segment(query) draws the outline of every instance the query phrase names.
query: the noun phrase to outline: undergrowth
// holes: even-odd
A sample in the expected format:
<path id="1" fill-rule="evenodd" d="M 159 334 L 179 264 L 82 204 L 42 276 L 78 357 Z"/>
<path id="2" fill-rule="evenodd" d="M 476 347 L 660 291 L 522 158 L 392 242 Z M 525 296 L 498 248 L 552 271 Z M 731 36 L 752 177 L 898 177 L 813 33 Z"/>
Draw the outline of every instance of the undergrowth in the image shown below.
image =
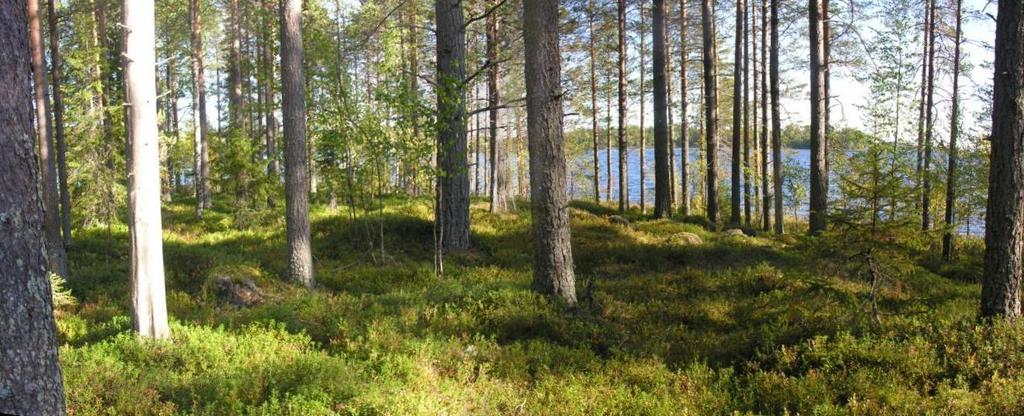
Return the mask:
<path id="1" fill-rule="evenodd" d="M 816 239 L 731 236 L 705 231 L 699 218 L 654 221 L 630 212 L 630 227 L 610 223 L 611 210 L 591 204 L 573 204 L 573 246 L 581 305 L 572 309 L 532 291 L 528 204 L 509 214 L 489 214 L 480 200 L 472 209 L 474 251 L 448 257 L 444 276 L 434 275 L 429 200 L 391 198 L 382 213 L 359 210 L 314 210 L 313 242 L 318 288 L 310 292 L 282 279 L 287 269 L 281 209 L 247 213 L 243 224 L 226 211 L 210 210 L 202 221 L 194 219 L 187 199 L 165 207 L 165 258 L 173 340 L 147 343 L 130 334 L 126 228 L 77 229 L 70 251 L 71 273 L 65 286 L 79 303 L 65 303 L 57 317 L 70 414 L 464 415 L 729 414 L 1024 414 L 1024 329 L 1017 325 L 976 323 L 978 244 L 967 241 L 956 264 L 939 265 L 925 254 L 910 251 L 900 258 L 904 273 L 876 288 L 836 267 L 823 267 L 820 248 L 841 242 L 841 235 Z M 231 306 L 217 295 L 215 281 L 221 277 L 252 279 L 266 294 L 265 303 L 248 309 Z M 876 296 L 880 323 L 866 318 L 868 297 Z M 682 233 L 694 233 L 703 243 L 678 238 Z"/>

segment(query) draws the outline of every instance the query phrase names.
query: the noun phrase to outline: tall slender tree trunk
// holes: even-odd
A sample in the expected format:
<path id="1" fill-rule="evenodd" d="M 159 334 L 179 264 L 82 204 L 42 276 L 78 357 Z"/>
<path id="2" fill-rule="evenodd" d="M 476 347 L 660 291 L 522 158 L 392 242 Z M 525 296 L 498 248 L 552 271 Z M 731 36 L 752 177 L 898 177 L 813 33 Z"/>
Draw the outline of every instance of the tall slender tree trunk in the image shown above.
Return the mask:
<path id="1" fill-rule="evenodd" d="M 562 122 L 561 60 L 559 46 L 559 2 L 547 0 L 523 0 L 523 23 L 525 47 L 525 78 L 526 82 L 530 159 L 530 176 L 534 255 L 534 285 L 539 291 L 557 296 L 570 305 L 576 304 L 575 281 L 570 236 L 568 202 L 565 192 L 566 174 Z"/>
<path id="2" fill-rule="evenodd" d="M 465 250 L 470 247 L 469 188 L 467 166 L 467 156 L 465 90 L 465 19 L 461 0 L 435 0 L 435 13 L 437 21 L 437 71 L 438 87 L 437 98 L 439 130 L 437 140 L 439 177 L 435 220 L 440 231 L 440 245 L 446 250 Z"/>
<path id="3" fill-rule="evenodd" d="M 768 59 L 768 27 L 769 17 L 768 4 L 769 0 L 761 0 L 761 35 L 760 88 L 761 106 L 760 110 L 762 127 L 760 131 L 761 152 L 762 194 L 762 209 L 763 231 L 771 231 L 771 214 L 772 196 L 770 192 L 769 153 L 769 127 L 768 116 L 770 104 L 768 98 Z"/>
<path id="4" fill-rule="evenodd" d="M 784 162 L 782 153 L 781 130 L 781 115 L 779 99 L 780 95 L 779 26 L 779 0 L 764 0 L 771 2 L 770 11 L 770 34 L 771 38 L 770 55 L 770 71 L 771 109 L 772 125 L 771 129 L 772 143 L 772 172 L 774 191 L 774 217 L 775 221 L 774 228 L 776 234 L 780 235 L 784 234 L 783 185 L 782 169 Z"/>
<path id="5" fill-rule="evenodd" d="M 922 179 L 922 229 L 926 231 L 931 228 L 931 168 L 934 115 L 934 87 L 935 71 L 934 67 L 936 34 L 936 5 L 935 0 L 930 0 L 929 14 L 929 37 L 928 66 L 928 88 L 925 115 L 925 134 L 923 168 L 921 173 Z"/>
<path id="6" fill-rule="evenodd" d="M 680 169 L 680 194 L 683 216 L 690 216 L 690 205 L 691 201 L 689 179 L 689 142 L 688 119 L 688 73 L 687 69 L 688 47 L 687 0 L 680 0 L 679 6 L 680 36 L 680 58 L 679 63 L 680 93 L 680 122 L 681 126 L 680 139 L 681 156 Z"/>
<path id="7" fill-rule="evenodd" d="M 600 165 L 598 155 L 598 118 L 597 97 L 595 34 L 594 28 L 596 11 L 594 0 L 589 0 L 588 7 L 588 43 L 590 82 L 592 135 L 593 149 L 593 187 L 595 203 L 600 203 Z"/>
<path id="8" fill-rule="evenodd" d="M 752 221 L 752 184 L 751 175 L 753 167 L 751 158 L 750 123 L 750 80 L 749 75 L 750 71 L 749 66 L 750 53 L 749 48 L 749 21 L 746 4 L 744 4 L 742 26 L 742 68 L 743 90 L 742 103 L 743 139 L 743 193 L 744 223 L 749 226 Z"/>
<path id="9" fill-rule="evenodd" d="M 49 44 L 51 59 L 51 69 L 54 123 L 54 135 L 57 154 L 57 170 L 60 199 L 61 231 L 63 246 L 69 246 L 71 239 L 71 208 L 68 183 L 64 121 L 64 106 L 62 88 L 62 79 L 63 61 L 59 45 L 59 39 L 60 29 L 54 0 L 48 0 L 47 5 L 48 10 Z"/>
<path id="10" fill-rule="evenodd" d="M 731 149 L 731 209 L 730 224 L 735 226 L 741 224 L 741 210 L 742 206 L 741 195 L 742 184 L 741 180 L 742 146 L 741 140 L 742 124 L 742 112 L 743 72 L 743 24 L 745 12 L 744 0 L 736 0 L 735 38 L 734 59 L 733 104 L 732 136 Z"/>
<path id="11" fill-rule="evenodd" d="M 629 209 L 628 172 L 628 144 L 626 128 L 626 119 L 627 115 L 626 102 L 626 61 L 627 57 L 626 42 L 626 17 L 627 7 L 626 0 L 618 0 L 617 6 L 618 16 L 618 128 L 618 154 L 619 164 L 618 168 L 619 180 L 619 211 L 624 212 Z"/>
<path id="12" fill-rule="evenodd" d="M 826 217 L 827 213 L 827 157 L 826 142 L 827 128 L 825 119 L 826 107 L 825 93 L 823 0 L 809 0 L 808 4 L 809 10 L 810 69 L 811 105 L 810 115 L 811 119 L 810 136 L 811 147 L 809 232 L 814 236 L 825 231 L 827 227 Z"/>
<path id="13" fill-rule="evenodd" d="M 43 208 L 39 193 L 40 174 L 33 141 L 31 79 L 28 70 L 32 60 L 29 44 L 29 20 L 25 3 L 10 1 L 0 3 L 0 126 L 0 142 L 6 148 L 0 154 L 0 172 L 6 172 L 0 183 L 0 212 L 18 221 L 0 221 L 0 338 L 0 413 L 27 415 L 61 415 L 65 413 L 63 382 L 58 359 L 58 343 L 53 315 Z"/>
<path id="14" fill-rule="evenodd" d="M 265 27 L 268 42 L 263 49 L 263 54 L 262 58 L 266 73 L 267 79 L 264 86 L 265 89 L 264 94 L 267 106 L 266 117 L 266 150 L 268 161 L 268 174 L 276 181 L 280 174 L 277 139 L 277 119 L 274 113 L 276 99 L 275 101 L 274 81 L 275 77 L 273 51 L 272 43 L 268 41 L 273 36 L 272 24 Z M 261 0 L 262 6 L 266 11 L 269 16 L 274 16 L 273 7 L 268 0 Z M 269 205 L 273 206 L 273 198 L 268 198 Z"/>
<path id="15" fill-rule="evenodd" d="M 155 70 L 155 13 L 153 0 L 123 0 L 123 25 L 125 29 L 125 86 L 128 114 L 128 141 L 130 150 L 129 191 L 129 217 L 133 327 L 143 338 L 166 339 L 170 337 L 165 296 L 160 190 L 159 136 L 157 125 Z"/>
<path id="16" fill-rule="evenodd" d="M 917 144 L 916 148 L 915 173 L 916 188 L 919 192 L 922 186 L 923 172 L 923 152 L 925 137 L 925 123 L 929 85 L 928 71 L 930 51 L 932 45 L 929 34 L 931 33 L 931 0 L 925 0 L 924 22 L 923 25 L 924 29 L 922 58 L 921 69 L 921 83 L 919 107 L 918 130 Z M 921 198 L 914 204 L 920 206 Z"/>
<path id="17" fill-rule="evenodd" d="M 643 4 L 643 0 L 638 2 L 638 10 L 640 17 L 640 62 L 639 105 L 640 109 L 639 120 L 640 124 L 639 141 L 640 209 L 643 214 L 647 214 L 646 193 L 647 184 L 646 135 L 646 69 L 646 58 L 647 54 L 646 39 L 646 16 Z"/>
<path id="18" fill-rule="evenodd" d="M 487 19 L 488 23 L 487 42 L 487 58 L 491 65 L 488 71 L 488 80 L 489 146 L 490 156 L 489 160 L 490 178 L 490 209 L 491 213 L 502 212 L 507 209 L 505 195 L 503 191 L 505 179 L 502 170 L 504 156 L 502 147 L 498 140 L 498 124 L 500 97 L 500 92 L 498 86 L 500 68 L 498 62 L 499 22 L 496 10 Z"/>
<path id="19" fill-rule="evenodd" d="M 715 18 L 712 0 L 703 0 L 702 9 L 703 53 L 705 125 L 707 171 L 706 176 L 707 184 L 706 199 L 708 220 L 716 227 L 718 222 L 718 184 L 717 180 L 718 172 L 718 108 L 717 63 L 717 49 L 715 36 L 714 23 Z"/>
<path id="20" fill-rule="evenodd" d="M 207 142 L 208 126 L 206 111 L 206 90 L 203 41 L 201 27 L 201 13 L 199 0 L 190 0 L 189 5 L 191 24 L 193 94 L 193 103 L 192 107 L 194 140 L 194 181 L 196 200 L 195 212 L 196 218 L 202 218 L 204 209 L 209 208 L 208 199 L 209 195 L 208 158 Z"/>
<path id="21" fill-rule="evenodd" d="M 241 70 L 241 21 L 239 0 L 227 0 L 228 9 L 227 30 L 229 50 L 228 77 L 229 90 L 228 111 L 229 128 L 234 129 L 243 128 L 242 123 L 245 117 L 242 113 L 243 80 Z"/>
<path id="22" fill-rule="evenodd" d="M 473 194 L 480 197 L 481 193 L 482 180 L 481 171 L 483 167 L 482 158 L 483 153 L 481 143 L 479 131 L 479 114 L 473 114 L 471 123 L 469 124 L 474 140 L 473 152 L 475 159 L 473 166 L 474 173 L 473 188 L 474 186 Z M 475 106 L 478 101 L 479 90 L 475 82 L 472 94 L 472 100 L 470 104 Z"/>
<path id="23" fill-rule="evenodd" d="M 675 156 L 674 127 L 675 123 L 673 110 L 675 104 L 674 100 L 673 81 L 672 77 L 674 68 L 673 65 L 673 49 L 669 40 L 671 36 L 671 32 L 668 27 L 671 17 L 669 16 L 672 10 L 671 3 L 667 1 L 665 7 L 665 19 L 666 45 L 664 54 L 665 62 L 665 83 L 666 87 L 667 139 L 668 147 L 669 193 L 673 212 L 678 203 L 676 197 L 677 197 L 676 186 L 676 160 Z"/>
<path id="24" fill-rule="evenodd" d="M 668 94 L 667 90 L 665 0 L 652 0 L 653 56 L 654 127 L 655 145 L 655 196 L 654 217 L 659 218 L 666 218 L 672 215 L 671 174 L 670 159 L 672 155 L 668 129 Z"/>
<path id="25" fill-rule="evenodd" d="M 284 122 L 286 215 L 290 278 L 308 287 L 315 286 L 312 260 L 309 215 L 309 176 L 306 142 L 305 97 L 305 84 L 303 72 L 302 11 L 302 0 L 283 0 L 281 9 L 280 44 L 282 75 L 282 106 Z"/>
<path id="26" fill-rule="evenodd" d="M 1024 165 L 1024 108 L 1024 5 L 1016 1 L 1001 1 L 998 5 L 998 14 L 996 26 L 993 96 L 993 119 L 991 141 L 989 191 L 985 228 L 985 262 L 982 280 L 981 315 L 987 317 L 1004 317 L 1013 321 L 1021 316 L 1021 280 L 1024 273 Z"/>
<path id="27" fill-rule="evenodd" d="M 32 59 L 31 59 L 34 82 L 34 92 L 38 146 L 44 214 L 44 227 L 50 271 L 67 277 L 67 264 L 63 238 L 60 211 L 60 192 L 55 150 L 50 115 L 49 91 L 46 73 L 40 11 L 38 0 L 27 0 L 27 7 L 29 22 L 29 41 Z"/>
<path id="28" fill-rule="evenodd" d="M 950 137 L 947 167 L 947 172 L 945 218 L 945 231 L 943 236 L 942 253 L 943 258 L 947 261 L 951 260 L 953 255 L 955 230 L 954 219 L 956 200 L 958 153 L 957 143 L 960 133 L 959 121 L 960 116 L 959 83 L 961 52 L 962 24 L 962 0 L 957 0 L 955 14 L 956 26 L 954 38 L 953 81 L 950 128 Z"/>
<path id="29" fill-rule="evenodd" d="M 606 143 L 605 152 L 605 169 L 606 173 L 605 184 L 605 202 L 610 205 L 612 198 L 612 158 L 611 160 L 612 138 L 611 134 L 612 106 L 611 93 L 606 90 L 605 99 L 606 103 L 605 108 L 606 115 L 605 120 L 605 139 Z"/>

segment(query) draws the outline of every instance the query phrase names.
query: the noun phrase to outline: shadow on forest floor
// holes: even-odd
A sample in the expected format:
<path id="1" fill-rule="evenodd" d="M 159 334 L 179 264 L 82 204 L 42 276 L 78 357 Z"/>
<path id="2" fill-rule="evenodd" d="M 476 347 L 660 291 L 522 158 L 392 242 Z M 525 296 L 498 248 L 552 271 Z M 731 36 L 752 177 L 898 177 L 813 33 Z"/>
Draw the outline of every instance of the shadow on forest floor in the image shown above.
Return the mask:
<path id="1" fill-rule="evenodd" d="M 197 221 L 186 200 L 165 208 L 165 250 L 169 311 L 175 322 L 173 344 L 148 346 L 128 334 L 127 233 L 123 228 L 79 230 L 70 251 L 72 275 L 67 284 L 81 304 L 59 315 L 70 408 L 84 415 L 105 408 L 121 413 L 146 412 L 314 414 L 503 414 L 690 413 L 719 414 L 734 410 L 775 413 L 863 407 L 869 413 L 948 408 L 953 388 L 967 410 L 1004 409 L 995 395 L 1023 391 L 1024 358 L 1018 358 L 1024 332 L 1012 328 L 976 329 L 971 322 L 978 286 L 943 279 L 917 267 L 903 281 L 883 286 L 878 294 L 885 318 L 881 328 L 865 317 L 870 284 L 825 273 L 802 247 L 770 238 L 725 236 L 692 224 L 629 215 L 632 226 L 615 225 L 606 218 L 615 211 L 590 203 L 573 202 L 573 248 L 580 305 L 572 309 L 531 291 L 531 239 L 527 204 L 510 213 L 490 214 L 480 202 L 472 209 L 474 251 L 447 256 L 444 276 L 434 275 L 431 211 L 428 200 L 389 200 L 382 213 L 315 209 L 312 228 L 318 290 L 307 291 L 285 280 L 287 265 L 281 209 L 250 213 L 245 219 L 215 209 Z M 253 279 L 267 294 L 266 303 L 250 308 L 231 307 L 216 295 L 215 279 L 222 277 Z M 965 348 L 995 360 L 966 368 L 950 359 Z M 686 244 L 677 238 L 683 232 L 701 237 L 702 244 Z M 997 384 L 993 373 L 1013 382 Z"/>

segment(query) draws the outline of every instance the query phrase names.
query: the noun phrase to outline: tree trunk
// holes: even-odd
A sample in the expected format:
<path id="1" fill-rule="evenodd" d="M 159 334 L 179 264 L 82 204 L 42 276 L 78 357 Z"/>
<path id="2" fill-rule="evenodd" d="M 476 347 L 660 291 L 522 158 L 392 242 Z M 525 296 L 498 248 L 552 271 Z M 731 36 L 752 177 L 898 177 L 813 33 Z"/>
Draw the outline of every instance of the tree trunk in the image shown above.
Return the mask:
<path id="1" fill-rule="evenodd" d="M 768 74 L 767 70 L 768 54 L 768 25 L 769 17 L 768 4 L 769 0 L 761 0 L 761 59 L 760 66 L 761 128 L 760 132 L 761 150 L 762 196 L 763 200 L 762 204 L 763 230 L 767 232 L 771 229 L 771 214 L 772 196 L 769 189 L 769 139 L 768 111 L 769 107 L 768 94 Z M 781 195 L 775 197 L 781 198 Z"/>
<path id="2" fill-rule="evenodd" d="M 717 227 L 718 217 L 718 185 L 717 181 L 718 169 L 718 92 L 716 63 L 717 65 L 717 50 L 714 26 L 714 10 L 712 0 L 703 0 L 702 9 L 703 55 L 705 110 L 705 123 L 707 172 L 706 176 L 707 184 L 706 199 L 708 220 L 713 227 Z"/>
<path id="3" fill-rule="evenodd" d="M 827 227 L 826 215 L 827 211 L 827 151 L 826 147 L 825 94 L 824 47 L 823 24 L 823 0 L 809 0 L 808 4 L 809 10 L 810 72 L 811 99 L 810 122 L 810 138 L 811 146 L 809 231 L 813 236 L 825 231 Z"/>
<path id="4" fill-rule="evenodd" d="M 781 130 L 781 115 L 779 99 L 780 95 L 779 26 L 779 0 L 771 0 L 770 17 L 771 44 L 770 49 L 770 78 L 772 125 L 771 129 L 772 145 L 774 212 L 775 221 L 774 228 L 776 234 L 780 235 L 784 234 L 783 187 L 782 169 L 784 162 L 782 153 Z"/>
<path id="5" fill-rule="evenodd" d="M 741 138 L 742 122 L 742 114 L 743 70 L 742 60 L 743 56 L 743 24 L 745 11 L 744 0 L 736 0 L 734 64 L 733 98 L 731 162 L 731 210 L 730 223 L 733 227 L 741 223 L 741 210 L 742 206 L 741 195 L 742 184 L 741 180 L 742 146 Z"/>
<path id="6" fill-rule="evenodd" d="M 742 41 L 742 65 L 743 95 L 742 99 L 743 105 L 742 111 L 743 129 L 743 182 L 744 186 L 743 191 L 744 224 L 750 225 L 752 220 L 752 183 L 751 174 L 753 168 L 751 158 L 750 123 L 750 83 L 749 74 L 750 70 L 749 65 L 750 54 L 749 47 L 749 17 L 747 11 L 747 5 L 744 3 L 742 31 L 743 32 Z"/>
<path id="7" fill-rule="evenodd" d="M 605 194 L 605 200 L 607 204 L 611 205 L 612 195 L 612 164 L 611 153 L 612 145 L 611 134 L 612 130 L 611 126 L 612 114 L 612 103 L 611 98 L 612 94 L 606 91 L 605 98 L 606 103 L 605 108 L 606 115 L 605 122 L 605 139 L 606 143 L 605 152 L 606 157 L 605 164 L 606 171 Z"/>
<path id="8" fill-rule="evenodd" d="M 281 9 L 280 44 L 282 75 L 282 107 L 284 119 L 286 212 L 290 278 L 308 287 L 315 286 L 312 261 L 309 216 L 309 176 L 306 142 L 305 97 L 305 85 L 303 71 L 302 14 L 302 0 L 284 0 Z"/>
<path id="9" fill-rule="evenodd" d="M 6 172 L 0 183 L 0 216 L 10 220 L 0 220 L 0 337 L 0 403 L 0 413 L 27 415 L 61 415 L 65 413 L 63 383 L 58 358 L 58 347 L 53 313 L 44 228 L 44 214 L 38 188 L 40 179 L 33 138 L 30 66 L 29 23 L 26 5 L 20 2 L 4 2 L 0 7 L 0 126 L 0 140 L 5 146 L 5 151 L 0 153 L 0 172 Z"/>
<path id="10" fill-rule="evenodd" d="M 626 42 L 626 0 L 618 0 L 617 8 L 618 16 L 618 129 L 618 154 L 619 164 L 618 168 L 619 180 L 619 211 L 624 212 L 629 209 L 628 174 L 628 144 L 626 126 L 627 109 L 626 105 L 626 61 L 627 57 Z"/>
<path id="11" fill-rule="evenodd" d="M 272 43 L 268 40 L 272 38 L 272 25 L 267 25 L 266 29 L 268 42 L 263 49 L 263 54 L 262 58 L 266 73 L 267 78 L 264 87 L 264 94 L 267 106 L 266 117 L 266 150 L 268 161 L 268 173 L 275 182 L 279 179 L 280 171 L 277 144 L 277 120 L 274 114 L 275 104 L 274 79 L 275 79 L 273 50 Z M 270 16 L 273 16 L 272 5 L 266 0 L 262 0 L 262 6 Z M 269 203 L 273 198 L 268 198 Z"/>
<path id="12" fill-rule="evenodd" d="M 547 0 L 523 0 L 523 21 L 525 48 L 525 75 L 527 98 L 532 225 L 534 240 L 534 285 L 539 291 L 559 297 L 571 306 L 576 303 L 575 281 L 570 236 L 568 202 L 565 192 L 566 174 L 562 124 L 561 60 L 559 46 L 559 2 Z"/>
<path id="13" fill-rule="evenodd" d="M 982 286 L 981 315 L 987 317 L 1004 317 L 1013 321 L 1021 316 L 1021 280 L 1024 271 L 1024 174 L 1024 116 L 1024 3 L 1013 1 L 1001 1 L 998 5 L 996 29 L 993 98 L 993 117 L 990 160 L 989 193 L 985 227 L 985 262 Z"/>
<path id="14" fill-rule="evenodd" d="M 598 152 L 598 119 L 597 96 L 595 37 L 594 29 L 596 10 L 593 0 L 589 0 L 588 7 L 589 12 L 588 21 L 588 47 L 589 57 L 591 112 L 593 152 L 593 183 L 594 199 L 595 203 L 600 203 L 600 174 Z"/>
<path id="15" fill-rule="evenodd" d="M 639 143 L 640 207 L 642 215 L 647 213 L 646 196 L 647 175 L 646 154 L 646 127 L 645 123 L 646 107 L 646 58 L 647 54 L 646 45 L 646 14 L 644 13 L 643 0 L 638 2 L 638 11 L 640 15 L 640 64 L 639 105 L 640 109 L 639 120 L 640 125 L 639 138 Z"/>
<path id="16" fill-rule="evenodd" d="M 197 218 L 202 218 L 204 209 L 209 208 L 209 180 L 207 139 L 208 125 L 206 111 L 206 94 L 203 40 L 201 29 L 201 13 L 199 0 L 190 0 L 189 7 L 191 22 L 192 61 L 193 91 L 193 102 L 192 106 L 194 141 L 194 182 L 196 198 L 195 214 Z"/>
<path id="17" fill-rule="evenodd" d="M 689 145 L 688 122 L 688 76 L 687 65 L 688 49 L 687 0 L 680 0 L 679 12 L 680 28 L 680 54 L 679 67 L 680 89 L 680 117 L 681 131 L 680 136 L 681 160 L 679 169 L 680 175 L 679 181 L 682 215 L 686 216 L 690 215 L 690 203 L 691 199 L 689 181 Z"/>
<path id="18" fill-rule="evenodd" d="M 241 38 L 240 9 L 239 0 L 228 0 L 227 30 L 229 49 L 229 70 L 228 74 L 229 92 L 229 103 L 228 107 L 229 119 L 229 128 L 233 129 L 242 128 L 243 115 L 242 108 L 243 81 L 241 71 Z"/>
<path id="19" fill-rule="evenodd" d="M 487 58 L 491 65 L 488 71 L 488 82 L 489 146 L 490 156 L 489 160 L 490 176 L 490 212 L 494 213 L 507 211 L 505 195 L 503 191 L 505 178 L 501 170 L 503 163 L 504 155 L 498 140 L 498 122 L 500 98 L 500 91 L 498 87 L 499 74 L 498 53 L 498 35 L 499 25 L 497 11 L 493 11 L 487 19 L 488 24 L 487 41 Z"/>
<path id="20" fill-rule="evenodd" d="M 64 122 L 64 107 L 62 89 L 62 71 L 63 61 L 59 46 L 59 39 L 60 29 L 58 23 L 58 17 L 56 13 L 55 0 L 48 0 L 47 5 L 48 9 L 49 45 L 51 57 L 51 69 L 54 122 L 54 135 L 57 154 L 57 164 L 58 184 L 60 196 L 61 231 L 63 246 L 69 246 L 71 238 L 71 208 L 68 184 Z"/>
<path id="21" fill-rule="evenodd" d="M 471 122 L 469 126 L 474 139 L 473 151 L 475 160 L 473 164 L 474 175 L 473 186 L 473 196 L 479 196 L 483 193 L 481 191 L 482 181 L 481 177 L 482 163 L 482 149 L 479 132 L 479 114 L 473 114 Z M 475 105 L 478 101 L 478 86 L 474 84 L 470 105 Z"/>
<path id="22" fill-rule="evenodd" d="M 467 158 L 465 90 L 465 19 L 461 0 L 435 0 L 435 9 L 437 24 L 437 100 L 439 129 L 437 140 L 439 177 L 435 219 L 439 224 L 441 245 L 444 249 L 462 251 L 470 248 L 469 184 L 467 172 Z"/>
<path id="23" fill-rule="evenodd" d="M 960 112 L 959 103 L 959 83 L 961 52 L 962 22 L 962 0 L 956 0 L 956 26 L 954 38 L 953 81 L 950 127 L 950 136 L 947 169 L 945 218 L 945 231 L 943 236 L 942 253 L 943 258 L 947 261 L 951 260 L 953 255 L 955 230 L 954 217 L 956 198 L 958 154 L 957 143 L 960 134 L 959 125 Z"/>
<path id="24" fill-rule="evenodd" d="M 925 116 L 925 134 L 923 168 L 921 173 L 922 181 L 922 229 L 927 232 L 931 227 L 931 177 L 930 173 L 932 153 L 934 114 L 934 84 L 935 72 L 934 68 L 936 33 L 936 5 L 935 0 L 930 0 L 929 32 L 928 36 L 930 45 L 928 55 L 928 86 Z"/>
<path id="25" fill-rule="evenodd" d="M 929 33 L 931 33 L 931 0 L 925 0 L 924 22 L 923 25 L 924 29 L 921 71 L 921 85 L 919 107 L 918 132 L 916 152 L 915 178 L 917 190 L 920 190 L 922 185 L 923 153 L 925 130 L 925 123 L 927 104 L 927 99 L 929 87 L 928 70 L 931 45 Z M 921 202 L 918 199 L 917 206 Z"/>
<path id="26" fill-rule="evenodd" d="M 659 218 L 668 218 L 672 215 L 671 175 L 670 160 L 672 156 L 667 117 L 668 103 L 666 63 L 666 35 L 665 12 L 665 0 L 653 0 L 652 15 L 653 39 L 652 43 L 653 51 L 654 131 L 655 139 L 655 196 L 654 217 Z"/>
<path id="27" fill-rule="evenodd" d="M 67 264 L 63 239 L 61 235 L 62 226 L 60 212 L 60 191 L 55 156 L 54 142 L 51 128 L 49 95 L 44 56 L 44 47 L 42 35 L 42 27 L 38 0 L 27 0 L 27 7 L 29 22 L 29 40 L 32 58 L 31 62 L 34 80 L 34 94 L 39 158 L 41 178 L 40 183 L 42 192 L 44 212 L 44 234 L 46 239 L 49 267 L 49 271 L 67 277 Z"/>
<path id="28" fill-rule="evenodd" d="M 155 14 L 153 0 L 124 0 L 123 5 L 123 24 L 125 28 L 125 86 L 128 114 L 128 140 L 130 151 L 129 190 L 129 216 L 133 327 L 143 338 L 166 339 L 170 337 L 165 296 L 164 271 L 160 202 L 159 139 L 157 124 L 155 73 Z"/>

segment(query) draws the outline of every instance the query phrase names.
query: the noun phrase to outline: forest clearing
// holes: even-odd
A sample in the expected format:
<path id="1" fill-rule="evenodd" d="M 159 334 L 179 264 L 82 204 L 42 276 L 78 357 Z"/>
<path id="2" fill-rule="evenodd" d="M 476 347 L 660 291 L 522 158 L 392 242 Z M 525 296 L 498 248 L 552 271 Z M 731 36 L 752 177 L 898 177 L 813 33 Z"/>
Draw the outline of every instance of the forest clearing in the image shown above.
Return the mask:
<path id="1" fill-rule="evenodd" d="M 1024 415 L 1024 333 L 1021 292 L 1024 275 L 1024 4 L 1016 0 L 157 0 L 0 0 L 0 157 L 0 415 Z"/>

